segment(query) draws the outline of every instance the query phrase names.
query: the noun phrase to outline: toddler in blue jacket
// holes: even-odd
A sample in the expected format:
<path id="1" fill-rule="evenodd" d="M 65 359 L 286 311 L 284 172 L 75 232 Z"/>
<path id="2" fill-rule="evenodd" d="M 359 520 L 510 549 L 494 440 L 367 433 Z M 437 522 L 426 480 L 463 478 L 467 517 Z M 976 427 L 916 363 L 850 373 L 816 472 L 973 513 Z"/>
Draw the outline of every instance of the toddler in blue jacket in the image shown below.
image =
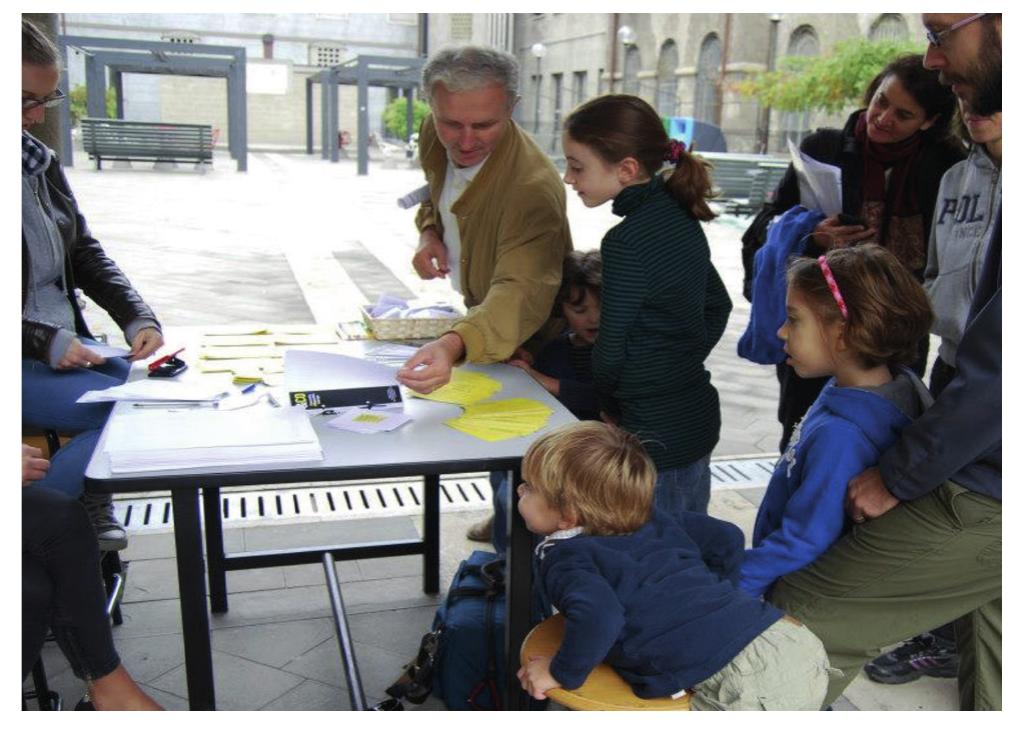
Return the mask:
<path id="1" fill-rule="evenodd" d="M 555 688 L 574 689 L 582 685 L 593 668 L 602 661 L 612 666 L 641 698 L 657 698 L 692 691 L 692 709 L 819 709 L 832 671 L 821 643 L 809 630 L 774 607 L 735 588 L 745 538 L 732 524 L 693 512 L 668 513 L 654 507 L 655 466 L 637 437 L 619 427 L 585 420 L 549 433 L 535 442 L 524 456 L 518 508 L 529 530 L 546 537 L 536 550 L 536 565 L 550 600 L 565 617 L 565 632 L 559 651 L 552 657 L 532 656 L 517 674 L 525 690 L 539 700 Z"/>
<path id="2" fill-rule="evenodd" d="M 929 330 L 933 316 L 927 294 L 908 270 L 890 253 L 873 244 L 832 250 L 821 258 L 798 258 L 788 269 L 787 318 L 777 334 L 785 343 L 787 362 L 802 378 L 833 376 L 797 426 L 773 474 L 756 518 L 751 549 L 746 551 L 739 586 L 752 596 L 763 596 L 778 578 L 808 566 L 827 550 L 850 526 L 844 509 L 848 480 L 876 465 L 881 454 L 892 446 L 902 429 L 931 404 L 930 394 L 916 374 L 898 364 L 916 358 L 917 343 Z"/>

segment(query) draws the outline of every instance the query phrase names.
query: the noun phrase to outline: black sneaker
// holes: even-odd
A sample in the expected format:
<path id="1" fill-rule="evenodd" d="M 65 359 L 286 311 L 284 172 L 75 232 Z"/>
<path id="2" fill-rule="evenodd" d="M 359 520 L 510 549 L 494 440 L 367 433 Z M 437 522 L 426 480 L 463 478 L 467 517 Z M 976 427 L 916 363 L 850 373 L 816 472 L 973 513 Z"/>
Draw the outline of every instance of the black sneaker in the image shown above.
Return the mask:
<path id="1" fill-rule="evenodd" d="M 887 684 L 900 684 L 912 681 L 922 676 L 952 678 L 957 676 L 959 663 L 955 642 L 927 633 L 916 637 L 865 665 L 864 669 L 870 680 Z"/>

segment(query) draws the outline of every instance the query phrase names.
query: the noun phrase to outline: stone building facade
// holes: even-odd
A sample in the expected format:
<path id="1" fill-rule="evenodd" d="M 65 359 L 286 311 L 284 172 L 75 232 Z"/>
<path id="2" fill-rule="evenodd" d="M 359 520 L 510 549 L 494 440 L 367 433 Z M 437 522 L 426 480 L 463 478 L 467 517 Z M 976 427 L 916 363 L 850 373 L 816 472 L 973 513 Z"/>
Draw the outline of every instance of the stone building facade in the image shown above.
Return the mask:
<path id="1" fill-rule="evenodd" d="M 653 104 L 662 116 L 681 116 L 714 123 L 722 128 L 730 151 L 785 151 L 787 137 L 796 140 L 817 126 L 840 125 L 846 115 L 767 113 L 756 101 L 742 98 L 736 91 L 736 83 L 775 66 L 777 59 L 787 55 L 814 56 L 827 53 L 837 42 L 859 35 L 870 38 L 911 37 L 921 32 L 920 17 L 914 14 L 791 14 L 724 13 L 646 14 L 581 14 L 541 13 L 514 15 L 514 50 L 521 62 L 523 98 L 516 116 L 549 152 L 559 152 L 559 128 L 566 113 L 583 100 L 606 92 L 624 92 L 638 95 Z"/>

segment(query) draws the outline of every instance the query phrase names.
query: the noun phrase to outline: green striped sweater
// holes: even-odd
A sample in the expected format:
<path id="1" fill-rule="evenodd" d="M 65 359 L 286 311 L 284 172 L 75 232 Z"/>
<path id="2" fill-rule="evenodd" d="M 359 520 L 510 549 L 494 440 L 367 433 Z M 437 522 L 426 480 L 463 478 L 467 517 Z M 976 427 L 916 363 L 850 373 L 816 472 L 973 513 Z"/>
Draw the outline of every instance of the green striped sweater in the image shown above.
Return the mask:
<path id="1" fill-rule="evenodd" d="M 710 453 L 718 441 L 720 426 L 719 398 L 703 363 L 725 330 L 731 307 L 730 297 L 710 259 L 709 246 L 700 223 L 670 196 L 660 175 L 648 182 L 627 187 L 613 200 L 613 213 L 626 218 L 606 233 L 602 243 L 603 274 L 602 313 L 592 361 L 594 384 L 604 400 L 604 408 L 617 410 L 622 426 L 640 436 L 659 470 L 687 465 Z"/>

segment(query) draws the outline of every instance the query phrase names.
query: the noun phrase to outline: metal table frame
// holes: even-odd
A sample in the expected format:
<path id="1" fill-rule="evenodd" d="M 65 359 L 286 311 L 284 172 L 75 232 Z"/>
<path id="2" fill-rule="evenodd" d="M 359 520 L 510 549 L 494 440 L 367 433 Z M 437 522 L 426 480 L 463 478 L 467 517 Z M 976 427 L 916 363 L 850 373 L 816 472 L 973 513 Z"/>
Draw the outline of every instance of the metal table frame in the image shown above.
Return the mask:
<path id="1" fill-rule="evenodd" d="M 251 471 L 216 469 L 212 471 L 171 471 L 85 479 L 89 490 L 99 493 L 141 492 L 170 489 L 171 495 L 189 705 L 192 710 L 214 710 L 215 700 L 207 599 L 209 595 L 212 613 L 228 611 L 226 572 L 234 570 L 319 563 L 324 553 L 330 553 L 336 561 L 415 554 L 423 555 L 423 590 L 430 595 L 439 592 L 439 475 L 499 470 L 508 471 L 511 489 L 507 565 L 506 653 L 508 657 L 506 708 L 515 709 L 529 708 L 529 698 L 516 680 L 520 646 L 532 623 L 531 577 L 533 540 L 515 506 L 521 458 L 513 455 L 464 460 L 447 460 L 423 463 L 369 465 L 357 464 Z M 227 555 L 224 551 L 219 491 L 223 487 L 301 483 L 399 477 L 424 476 L 423 538 L 338 546 L 273 550 Z M 95 457 L 104 450 L 104 434 L 96 448 Z M 529 396 L 540 397 L 540 385 Z M 209 589 L 205 588 L 205 555 Z"/>

